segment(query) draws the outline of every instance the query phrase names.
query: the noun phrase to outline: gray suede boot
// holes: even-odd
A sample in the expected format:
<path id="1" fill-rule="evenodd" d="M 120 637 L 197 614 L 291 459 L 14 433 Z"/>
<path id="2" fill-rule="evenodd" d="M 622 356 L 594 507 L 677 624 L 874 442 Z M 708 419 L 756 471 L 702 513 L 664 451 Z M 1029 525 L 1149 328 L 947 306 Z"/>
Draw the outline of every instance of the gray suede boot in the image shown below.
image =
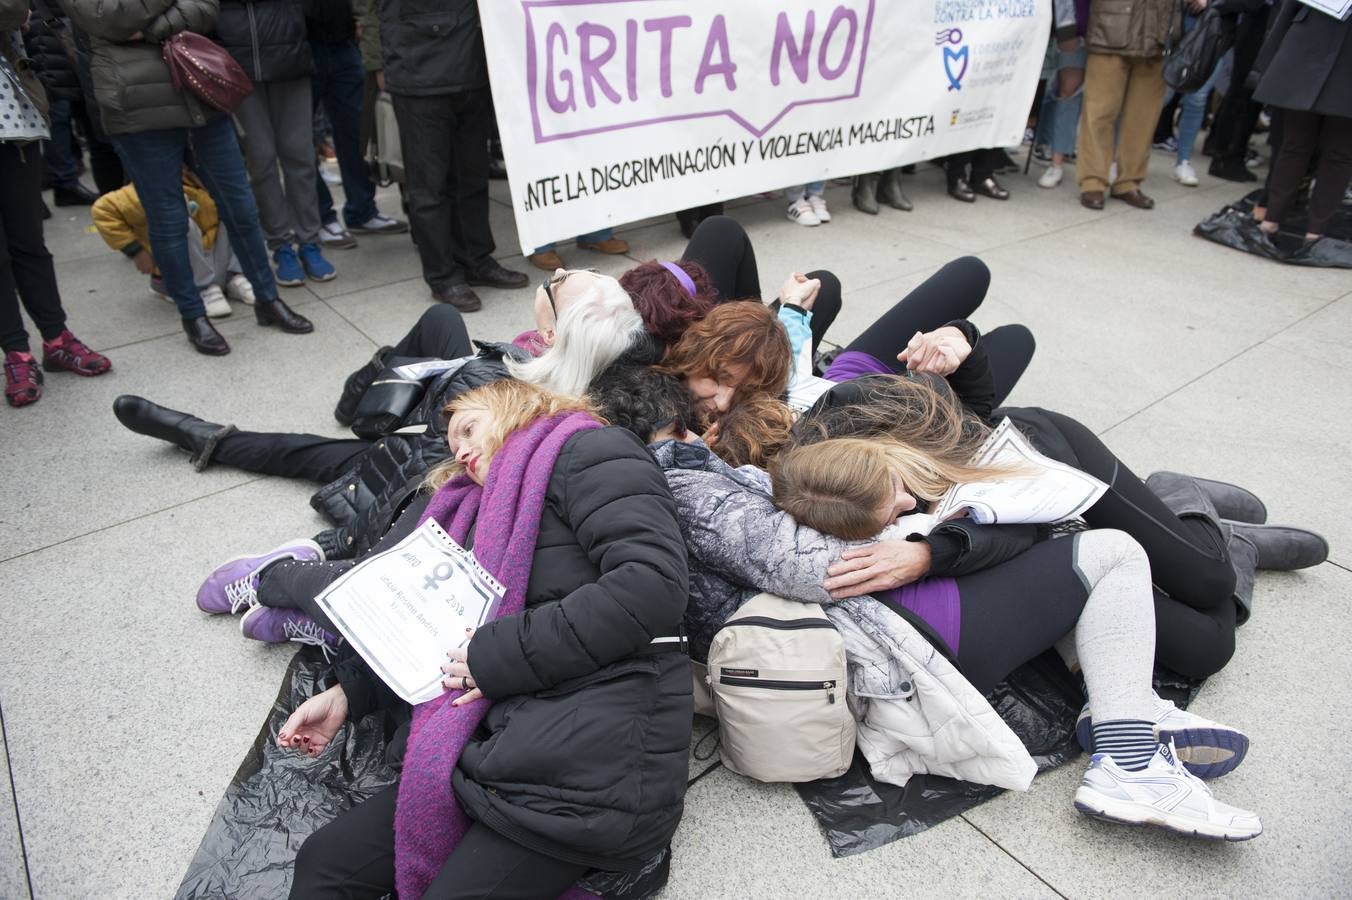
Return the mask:
<path id="1" fill-rule="evenodd" d="M 1261 500 L 1251 492 L 1232 484 L 1169 471 L 1158 471 L 1146 478 L 1145 483 L 1153 492 L 1162 497 L 1167 493 L 1177 491 L 1179 481 L 1190 481 L 1196 484 L 1211 501 L 1219 518 L 1246 523 L 1263 524 L 1267 518 L 1267 510 Z"/>
<path id="2" fill-rule="evenodd" d="M 868 173 L 854 176 L 851 198 L 856 209 L 867 214 L 874 215 L 878 214 L 880 209 L 877 194 L 879 179 L 879 173 Z"/>
<path id="3" fill-rule="evenodd" d="M 902 189 L 900 168 L 893 168 L 882 173 L 878 186 L 877 194 L 878 200 L 896 209 L 903 211 L 913 211 L 913 205 Z"/>
<path id="4" fill-rule="evenodd" d="M 1237 536 L 1252 544 L 1256 551 L 1256 567 L 1260 569 L 1279 570 L 1294 570 L 1318 565 L 1327 559 L 1329 550 L 1328 542 L 1321 536 L 1311 531 L 1290 526 L 1255 524 L 1222 520 L 1222 525 L 1229 528 Z"/>

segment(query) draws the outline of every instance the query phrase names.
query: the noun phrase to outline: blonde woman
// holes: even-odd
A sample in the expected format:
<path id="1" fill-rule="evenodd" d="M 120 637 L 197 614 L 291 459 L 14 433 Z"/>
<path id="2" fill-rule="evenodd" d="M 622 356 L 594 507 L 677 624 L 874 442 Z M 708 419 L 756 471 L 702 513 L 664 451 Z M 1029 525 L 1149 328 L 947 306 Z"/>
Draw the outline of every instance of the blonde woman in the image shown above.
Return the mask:
<path id="1" fill-rule="evenodd" d="M 394 891 L 409 897 L 558 896 L 589 870 L 629 871 L 640 867 L 669 843 L 681 815 L 691 712 L 689 667 L 677 638 L 686 601 L 687 562 L 670 492 L 643 444 L 627 430 L 603 427 L 583 402 L 516 381 L 502 381 L 466 393 L 447 405 L 450 460 L 429 472 L 426 490 L 393 526 L 377 550 L 396 542 L 431 517 L 507 587 L 501 614 L 441 663 L 447 695 L 416 708 L 399 785 L 373 796 L 310 836 L 298 855 L 292 897 L 378 897 Z M 337 684 L 299 707 L 277 735 L 279 744 L 317 758 L 345 723 L 399 704 L 358 657 L 349 654 L 332 671 Z M 314 610 L 309 598 L 351 564 L 282 562 L 263 571 L 255 599 Z M 263 606 L 244 617 L 290 614 Z"/>
<path id="2" fill-rule="evenodd" d="M 1095 752 L 1074 801 L 1083 814 L 1129 824 L 1154 824 L 1180 833 L 1238 842 L 1262 833 L 1258 816 L 1215 800 L 1199 776 L 1214 777 L 1235 769 L 1247 751 L 1248 739 L 1239 731 L 1181 710 L 1153 694 L 1151 687 L 1155 656 L 1155 629 L 1150 563 L 1140 545 L 1124 532 L 1104 529 L 1040 542 L 1001 562 L 981 569 L 982 560 L 968 560 L 968 573 L 947 577 L 916 577 L 930 567 L 928 543 L 913 542 L 925 564 L 899 578 L 895 589 L 868 588 L 881 602 L 927 624 L 962 673 L 979 691 L 987 691 L 1020 665 L 1054 646 L 1084 677 L 1088 701 L 1076 731 Z M 782 452 L 771 467 L 775 503 L 802 525 L 840 538 L 886 537 L 885 526 L 916 507 L 918 498 L 934 499 L 952 482 L 992 477 L 991 473 L 969 464 L 970 439 L 956 426 L 948 433 L 959 450 L 946 454 L 936 438 L 922 451 L 883 437 L 830 439 Z M 875 553 L 878 544 L 845 553 L 846 563 L 830 568 L 826 587 L 842 591 L 840 574 Z"/>

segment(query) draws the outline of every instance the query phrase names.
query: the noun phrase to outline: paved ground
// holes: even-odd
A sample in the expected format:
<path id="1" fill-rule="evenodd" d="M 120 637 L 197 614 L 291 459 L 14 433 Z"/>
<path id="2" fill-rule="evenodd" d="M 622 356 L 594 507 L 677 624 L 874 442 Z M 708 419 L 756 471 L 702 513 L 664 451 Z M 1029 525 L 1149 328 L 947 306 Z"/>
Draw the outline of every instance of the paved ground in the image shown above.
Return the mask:
<path id="1" fill-rule="evenodd" d="M 807 811 L 789 787 L 757 785 L 721 770 L 692 788 L 667 897 L 913 896 L 1349 895 L 1352 776 L 1340 714 L 1352 701 L 1347 598 L 1352 592 L 1352 475 L 1345 461 L 1352 446 L 1352 280 L 1347 273 L 1282 267 L 1193 239 L 1190 226 L 1240 192 L 1214 179 L 1187 190 L 1158 175 L 1147 187 L 1161 202 L 1150 214 L 1117 203 L 1101 214 L 1081 209 L 1070 184 L 1045 192 L 1020 175 L 1008 178 L 1014 200 L 961 206 L 944 196 L 938 171 L 928 167 L 906 184 L 918 210 L 867 217 L 850 210 L 846 188 L 829 188 L 835 222 L 810 231 L 784 221 L 779 200 L 743 199 L 732 210 L 752 233 L 769 293 L 790 269 L 832 268 L 845 284 L 845 308 L 830 337 L 845 341 L 942 263 L 965 252 L 979 254 L 995 273 L 990 298 L 975 318 L 983 327 L 1019 320 L 1034 329 L 1040 351 L 1012 400 L 1055 408 L 1082 418 L 1141 473 L 1165 466 L 1239 481 L 1264 495 L 1275 519 L 1317 527 L 1332 541 L 1332 562 L 1303 573 L 1260 576 L 1253 614 L 1233 663 L 1201 694 L 1197 709 L 1250 731 L 1250 761 L 1216 785 L 1219 796 L 1262 813 L 1266 834 L 1249 844 L 1220 846 L 1086 821 L 1070 806 L 1080 762 L 1039 779 L 1027 795 L 1007 795 L 912 839 L 834 862 Z M 220 470 L 195 475 L 183 455 L 121 429 L 111 415 L 111 400 L 124 391 L 249 427 L 340 435 L 330 412 L 343 376 L 406 329 L 429 301 L 408 238 L 364 238 L 358 250 L 333 252 L 339 279 L 285 294 L 317 327 L 312 337 L 259 329 L 244 310 L 222 326 L 235 352 L 218 360 L 192 353 L 170 305 L 151 297 L 129 263 L 105 247 L 83 217 L 62 209 L 47 227 L 63 293 L 76 332 L 116 361 L 112 374 L 89 382 L 57 373 L 37 407 L 0 411 L 0 441 L 12 472 L 0 486 L 0 706 L 13 793 L 0 787 L 0 898 L 168 897 L 172 894 L 225 786 L 266 713 L 291 650 L 243 641 L 231 620 L 204 617 L 191 603 L 198 582 L 221 558 L 318 530 L 305 485 Z M 486 310 L 468 317 L 473 335 L 501 338 L 528 327 L 529 293 L 484 291 Z M 678 256 L 683 245 L 673 221 L 663 218 L 624 228 L 634 260 Z M 508 266 L 522 267 L 504 185 L 495 182 L 494 226 Z M 569 262 L 617 273 L 631 262 L 569 249 Z"/>

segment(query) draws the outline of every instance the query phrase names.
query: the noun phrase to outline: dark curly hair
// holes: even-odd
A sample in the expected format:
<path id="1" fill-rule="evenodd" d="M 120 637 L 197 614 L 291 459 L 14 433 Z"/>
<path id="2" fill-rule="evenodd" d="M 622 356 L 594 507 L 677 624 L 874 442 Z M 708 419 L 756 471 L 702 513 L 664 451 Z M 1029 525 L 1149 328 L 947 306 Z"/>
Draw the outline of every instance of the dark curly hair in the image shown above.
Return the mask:
<path id="1" fill-rule="evenodd" d="M 655 259 L 637 265 L 619 277 L 620 284 L 629 294 L 649 333 L 665 346 L 674 343 L 692 323 L 701 319 L 714 307 L 717 298 L 706 271 L 697 262 L 679 261 L 675 263 L 689 276 L 696 289 L 695 296 L 689 295 L 676 277 Z"/>
<path id="2" fill-rule="evenodd" d="M 589 388 L 588 397 L 601 416 L 611 424 L 631 431 L 646 443 L 661 428 L 670 425 L 679 433 L 684 434 L 695 421 L 690 395 L 684 384 L 675 377 L 644 366 L 618 364 L 609 368 L 594 380 Z"/>

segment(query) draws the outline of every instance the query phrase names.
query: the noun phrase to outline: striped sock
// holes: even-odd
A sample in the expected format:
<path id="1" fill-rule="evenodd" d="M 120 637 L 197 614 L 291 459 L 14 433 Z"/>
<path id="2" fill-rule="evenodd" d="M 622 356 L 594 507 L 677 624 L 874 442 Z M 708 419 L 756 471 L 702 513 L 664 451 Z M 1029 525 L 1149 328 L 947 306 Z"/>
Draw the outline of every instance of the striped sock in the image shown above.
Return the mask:
<path id="1" fill-rule="evenodd" d="M 1104 722 L 1094 722 L 1092 727 L 1094 752 L 1106 754 L 1121 768 L 1128 771 L 1140 771 L 1146 768 L 1150 760 L 1156 753 L 1159 743 L 1153 732 L 1152 722 L 1126 719 Z"/>

